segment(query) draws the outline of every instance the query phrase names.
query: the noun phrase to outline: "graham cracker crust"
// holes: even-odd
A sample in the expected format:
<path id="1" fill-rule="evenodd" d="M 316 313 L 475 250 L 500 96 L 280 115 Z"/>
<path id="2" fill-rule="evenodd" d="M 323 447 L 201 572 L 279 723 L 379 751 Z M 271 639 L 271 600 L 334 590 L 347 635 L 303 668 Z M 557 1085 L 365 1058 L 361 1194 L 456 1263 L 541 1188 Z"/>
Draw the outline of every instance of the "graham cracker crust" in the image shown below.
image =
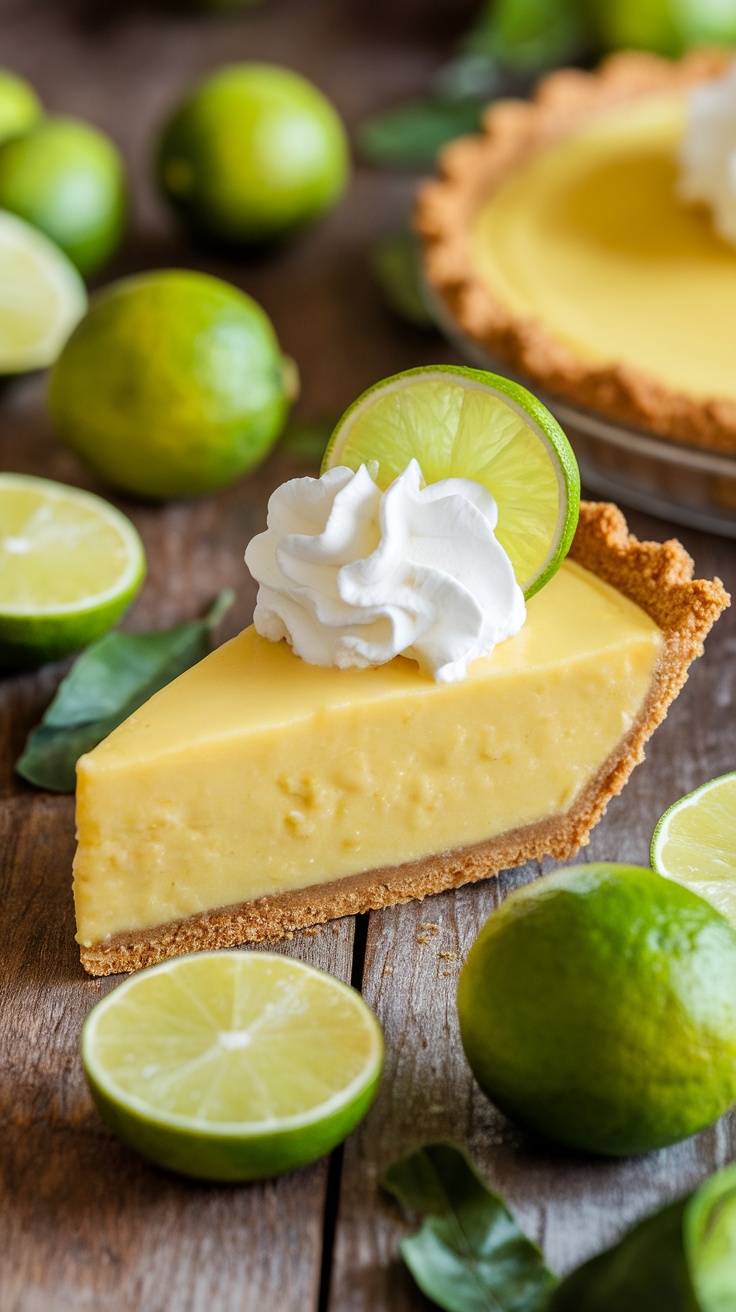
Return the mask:
<path id="1" fill-rule="evenodd" d="M 340 880 L 225 907 L 146 930 L 117 935 L 81 950 L 82 965 L 95 976 L 133 971 L 180 954 L 253 942 L 277 941 L 293 931 L 329 920 L 416 899 L 499 874 L 503 870 L 549 855 L 566 861 L 584 846 L 611 798 L 621 792 L 635 765 L 644 758 L 644 746 L 684 684 L 690 663 L 702 653 L 705 636 L 730 600 L 720 580 L 693 580 L 693 562 L 679 542 L 645 543 L 628 534 L 624 515 L 612 504 L 583 502 L 570 556 L 640 606 L 664 632 L 664 643 L 647 700 L 630 731 L 565 814 L 511 831 L 474 846 L 428 856 L 422 860 L 357 874 Z"/>
<path id="2" fill-rule="evenodd" d="M 439 177 L 420 188 L 414 223 L 423 245 L 426 278 L 445 311 L 467 336 L 551 392 L 589 410 L 675 440 L 729 452 L 736 452 L 736 402 L 715 398 L 704 403 L 670 390 L 652 377 L 622 364 L 593 368 L 558 341 L 536 319 L 516 317 L 477 273 L 468 234 L 479 205 L 516 169 L 535 153 L 589 121 L 592 116 L 653 93 L 672 90 L 685 92 L 700 82 L 724 73 L 733 56 L 722 50 L 698 50 L 675 62 L 641 52 L 620 52 L 592 72 L 562 69 L 542 79 L 531 101 L 509 100 L 496 102 L 485 114 L 483 134 L 460 138 L 445 148 L 440 157 Z"/>

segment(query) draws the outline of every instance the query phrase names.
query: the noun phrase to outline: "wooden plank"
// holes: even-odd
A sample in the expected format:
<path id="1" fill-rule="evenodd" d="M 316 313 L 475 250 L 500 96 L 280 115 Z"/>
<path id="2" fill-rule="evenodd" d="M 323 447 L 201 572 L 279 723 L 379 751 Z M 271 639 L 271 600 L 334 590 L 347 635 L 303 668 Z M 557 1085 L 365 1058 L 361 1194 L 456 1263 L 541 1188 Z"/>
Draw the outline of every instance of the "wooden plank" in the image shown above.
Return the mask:
<path id="1" fill-rule="evenodd" d="M 73 838 L 72 799 L 38 799 L 17 799 L 0 804 L 1 898 L 5 908 L 0 991 L 0 1050 L 3 1054 L 0 1081 L 0 1228 L 3 1234 L 0 1274 L 3 1310 L 25 1312 L 83 1307 L 173 1309 L 185 1312 L 261 1312 L 265 1307 L 300 1312 L 317 1307 L 327 1163 L 270 1182 L 249 1186 L 212 1186 L 183 1180 L 156 1169 L 122 1146 L 100 1121 L 87 1092 L 78 1055 L 79 1034 L 86 1011 L 117 981 L 85 978 L 77 958 L 69 885 Z M 314 937 L 297 936 L 284 949 L 343 978 L 351 978 L 352 921 Z"/>
<path id="2" fill-rule="evenodd" d="M 396 1208 L 377 1188 L 382 1170 L 416 1143 L 448 1138 L 467 1146 L 487 1178 L 510 1203 L 524 1228 L 543 1245 L 552 1268 L 564 1272 L 613 1241 L 636 1220 L 695 1184 L 736 1155 L 736 1112 L 691 1140 L 643 1158 L 609 1161 L 567 1152 L 528 1137 L 506 1120 L 481 1094 L 464 1059 L 456 1017 L 456 984 L 462 961 L 487 917 L 510 891 L 541 873 L 536 863 L 486 883 L 370 916 L 363 991 L 385 1028 L 387 1044 L 386 1068 L 377 1103 L 346 1149 L 335 1242 L 330 1307 L 333 1312 L 403 1312 L 427 1306 L 397 1260 L 397 1241 L 406 1229 Z M 733 708 L 736 703 L 736 610 L 723 616 L 708 640 L 706 657 L 694 667 L 689 684 L 648 747 L 646 762 L 636 770 L 622 796 L 614 800 L 579 859 L 648 862 L 649 841 L 657 818 L 672 801 L 701 782 L 733 767 Z M 736 544 L 679 531 L 705 577 L 718 572 L 732 588 L 736 579 Z M 632 526 L 641 536 L 666 537 L 667 525 L 632 514 Z M 723 732 L 727 717 L 732 732 Z"/>

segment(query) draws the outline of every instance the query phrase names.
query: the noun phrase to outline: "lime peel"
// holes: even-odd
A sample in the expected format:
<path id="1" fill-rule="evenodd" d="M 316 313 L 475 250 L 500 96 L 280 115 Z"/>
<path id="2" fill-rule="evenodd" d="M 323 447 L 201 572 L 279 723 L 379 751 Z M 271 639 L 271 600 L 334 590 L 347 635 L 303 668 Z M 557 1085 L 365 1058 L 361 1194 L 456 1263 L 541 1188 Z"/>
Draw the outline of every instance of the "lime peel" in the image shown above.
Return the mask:
<path id="1" fill-rule="evenodd" d="M 527 599 L 540 589 L 558 569 L 572 542 L 579 512 L 580 482 L 577 464 L 566 437 L 546 407 L 520 385 L 492 373 L 459 366 L 437 365 L 412 369 L 380 381 L 360 396 L 345 412 L 329 442 L 322 465 L 323 472 L 340 464 L 353 468 L 378 460 L 377 480 L 383 488 L 401 473 L 412 457 L 417 459 L 428 483 L 447 477 L 469 477 L 483 484 L 495 496 L 499 512 L 497 537 L 508 553 Z M 472 394 L 486 397 L 487 404 L 475 405 Z"/>
<path id="2" fill-rule="evenodd" d="M 82 1028 L 82 1056 L 92 1095 L 104 1119 L 132 1146 L 161 1165 L 188 1175 L 211 1179 L 251 1179 L 271 1175 L 311 1162 L 337 1145 L 363 1116 L 374 1096 L 381 1068 L 383 1048 L 380 1024 L 355 989 L 305 963 L 275 954 L 256 952 L 201 952 L 167 961 L 132 976 L 94 1007 Z M 196 1081 L 190 1087 L 186 1081 L 199 1064 L 216 1092 L 215 1115 L 176 1110 L 176 1100 L 203 1103 Z M 299 1061 L 299 1035 L 314 1035 L 315 1065 Z M 244 1107 L 243 1117 L 220 1116 L 216 1107 Z M 146 1065 L 155 1050 L 162 1076 Z M 262 1112 L 257 1116 L 247 1114 L 255 1098 Z M 180 1062 L 176 1047 L 192 1056 Z M 288 1110 L 289 1099 L 307 1104 Z"/>

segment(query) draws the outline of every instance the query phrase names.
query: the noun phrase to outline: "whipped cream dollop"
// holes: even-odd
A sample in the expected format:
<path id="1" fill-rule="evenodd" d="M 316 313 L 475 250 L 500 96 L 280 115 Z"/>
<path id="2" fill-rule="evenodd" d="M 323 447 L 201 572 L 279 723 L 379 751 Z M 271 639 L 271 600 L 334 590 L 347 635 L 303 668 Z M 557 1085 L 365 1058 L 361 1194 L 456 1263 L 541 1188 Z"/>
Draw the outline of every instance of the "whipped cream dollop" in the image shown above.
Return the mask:
<path id="1" fill-rule="evenodd" d="M 494 535 L 498 514 L 494 497 L 476 481 L 451 478 L 424 486 L 420 467 L 414 459 L 384 493 L 364 465 L 356 472 L 339 466 L 318 478 L 304 477 L 282 484 L 269 499 L 267 530 L 250 541 L 244 558 L 259 587 L 253 623 L 259 634 L 275 642 L 285 637 L 299 656 L 314 665 L 361 668 L 384 663 L 400 654 L 416 659 L 423 671 L 442 683 L 464 679 L 469 662 L 491 653 L 495 645 L 519 631 L 525 620 L 525 602 L 507 554 Z"/>
<path id="2" fill-rule="evenodd" d="M 686 128 L 680 151 L 679 195 L 683 200 L 704 202 L 711 207 L 715 229 L 728 241 L 736 244 L 736 62 L 723 77 L 700 84 L 689 94 L 686 111 Z"/>

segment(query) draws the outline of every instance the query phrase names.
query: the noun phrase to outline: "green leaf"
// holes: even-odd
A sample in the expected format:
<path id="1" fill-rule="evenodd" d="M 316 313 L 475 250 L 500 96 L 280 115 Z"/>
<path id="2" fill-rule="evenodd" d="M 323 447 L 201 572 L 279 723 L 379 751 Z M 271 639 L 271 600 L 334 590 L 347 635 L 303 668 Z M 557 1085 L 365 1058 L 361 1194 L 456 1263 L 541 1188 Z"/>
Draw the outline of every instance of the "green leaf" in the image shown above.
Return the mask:
<path id="1" fill-rule="evenodd" d="M 461 44 L 465 56 L 485 57 L 518 74 L 532 76 L 557 64 L 577 58 L 593 48 L 594 40 L 588 0 L 494 0 L 484 8 L 478 22 Z"/>
<path id="2" fill-rule="evenodd" d="M 163 631 L 143 634 L 113 632 L 91 645 L 76 661 L 58 689 L 39 726 L 31 732 L 15 768 L 20 775 L 37 786 L 56 792 L 74 792 L 78 756 L 90 750 L 155 693 L 210 652 L 212 645 L 212 633 L 234 600 L 233 591 L 225 590 L 218 597 L 205 618 Z"/>
<path id="3" fill-rule="evenodd" d="M 422 1146 L 389 1168 L 382 1183 L 407 1209 L 427 1215 L 418 1232 L 400 1244 L 402 1256 L 422 1292 L 447 1312 L 542 1312 L 556 1282 L 554 1276 L 545 1268 L 540 1250 L 524 1235 L 501 1199 L 488 1189 L 463 1153 L 454 1146 L 440 1143 Z"/>
<path id="4" fill-rule="evenodd" d="M 455 137 L 478 131 L 481 124 L 483 101 L 473 98 L 459 100 L 445 97 L 431 97 L 426 99 L 410 101 L 367 120 L 358 129 L 357 140 L 360 151 L 370 162 L 399 167 L 431 167 L 440 148 Z"/>
<path id="5" fill-rule="evenodd" d="M 701 1312 L 736 1312 L 736 1166 L 730 1166 L 714 1175 L 695 1192 L 687 1203 L 684 1220 L 684 1246 L 693 1284 L 697 1293 Z"/>
<path id="6" fill-rule="evenodd" d="M 373 270 L 387 304 L 398 316 L 418 327 L 435 329 L 436 325 L 429 311 L 424 294 L 418 243 L 411 233 L 403 232 L 384 239 L 374 249 L 372 259 Z"/>
<path id="7" fill-rule="evenodd" d="M 318 418 L 310 421 L 290 421 L 280 440 L 280 448 L 294 458 L 320 467 L 328 441 L 339 420 L 339 416 Z"/>
<path id="8" fill-rule="evenodd" d="M 548 1312 L 702 1312 L 693 1289 L 683 1244 L 683 1221 L 687 1202 L 684 1198 L 648 1218 L 633 1229 L 615 1247 L 592 1259 L 566 1278 L 551 1297 Z"/>

